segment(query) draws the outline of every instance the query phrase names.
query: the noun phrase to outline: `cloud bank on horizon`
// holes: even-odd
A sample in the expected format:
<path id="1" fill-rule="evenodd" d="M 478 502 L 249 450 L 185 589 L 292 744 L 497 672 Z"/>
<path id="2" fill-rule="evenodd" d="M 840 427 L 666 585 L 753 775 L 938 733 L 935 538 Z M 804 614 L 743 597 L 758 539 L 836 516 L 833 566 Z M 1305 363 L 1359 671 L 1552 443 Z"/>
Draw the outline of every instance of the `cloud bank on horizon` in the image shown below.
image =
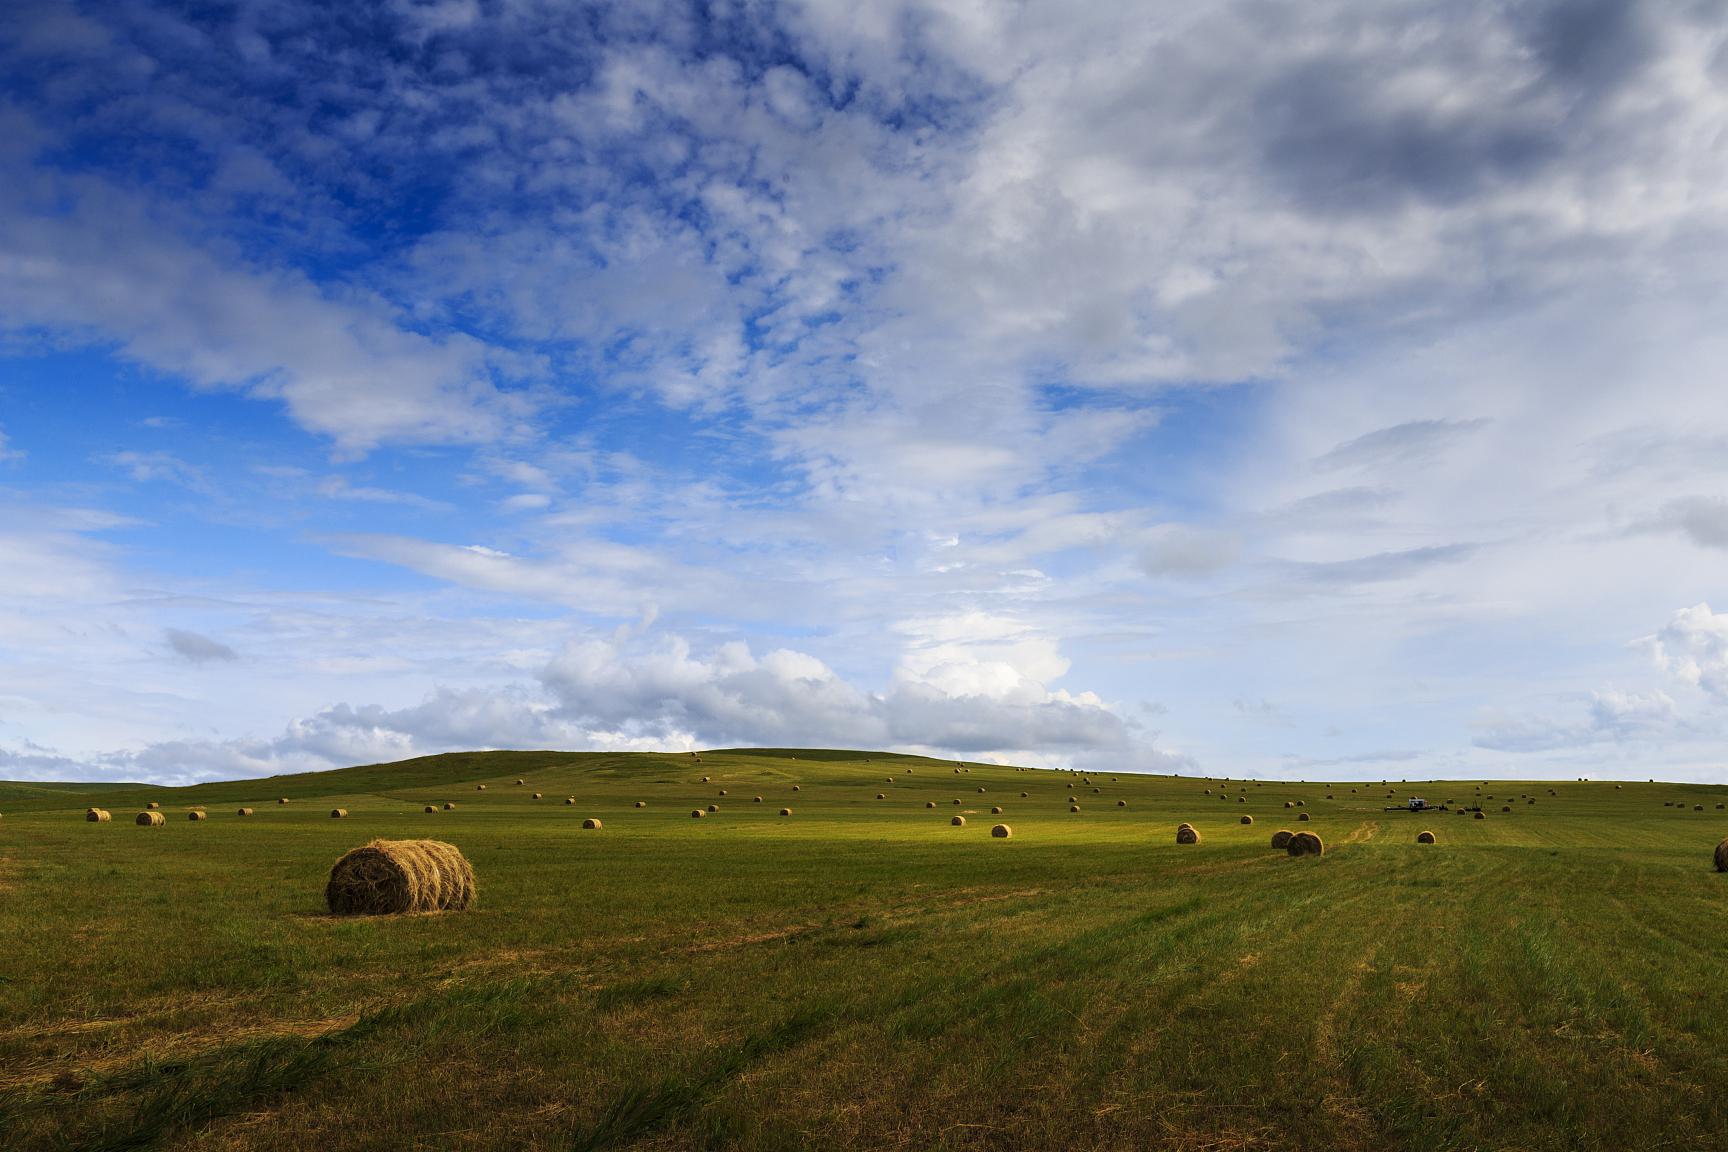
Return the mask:
<path id="1" fill-rule="evenodd" d="M 0 777 L 193 779 L 307 769 L 473 747 L 677 749 L 738 744 L 887 747 L 1024 763 L 1266 776 L 1611 775 L 1728 779 L 1728 605 L 1728 285 L 1728 25 L 1697 0 L 1321 0 L 1307 4 L 799 2 L 579 4 L 510 0 L 157 4 L 19 0 L 0 9 Z"/>

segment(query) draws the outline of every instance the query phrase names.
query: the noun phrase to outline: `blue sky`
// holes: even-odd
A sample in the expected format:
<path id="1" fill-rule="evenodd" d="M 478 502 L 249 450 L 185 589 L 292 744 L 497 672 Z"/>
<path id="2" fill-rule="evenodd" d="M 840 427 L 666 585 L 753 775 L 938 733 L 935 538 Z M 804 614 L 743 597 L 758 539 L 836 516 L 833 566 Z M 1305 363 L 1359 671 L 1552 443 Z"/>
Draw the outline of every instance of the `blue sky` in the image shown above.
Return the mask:
<path id="1" fill-rule="evenodd" d="M 1711 4 L 1668 2 L 1161 4 L 482 2 L 115 4 L 23 0 L 0 11 L 0 777 L 183 780 L 316 768 L 469 747 L 672 748 L 741 744 L 887 747 L 1039 764 L 1261 776 L 1608 775 L 1728 779 L 1728 358 L 1720 268 L 1728 254 L 1728 37 Z"/>

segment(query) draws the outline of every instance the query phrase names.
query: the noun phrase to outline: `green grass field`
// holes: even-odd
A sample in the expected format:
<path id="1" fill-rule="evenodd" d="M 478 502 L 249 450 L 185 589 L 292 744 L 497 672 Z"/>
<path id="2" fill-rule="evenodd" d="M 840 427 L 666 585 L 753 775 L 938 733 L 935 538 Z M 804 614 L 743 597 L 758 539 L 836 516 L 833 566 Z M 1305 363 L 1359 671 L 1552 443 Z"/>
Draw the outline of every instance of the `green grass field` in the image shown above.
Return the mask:
<path id="1" fill-rule="evenodd" d="M 1061 774 L 866 753 L 763 751 L 685 756 L 493 752 L 177 790 L 129 786 L 0 784 L 0 1148 L 27 1149 L 598 1149 L 602 1148 L 1607 1149 L 1728 1148 L 1728 878 L 1712 871 L 1711 849 L 1728 831 L 1728 789 L 1681 785 L 1522 782 L 1391 784 L 1392 793 L 1485 805 L 1487 817 L 1386 813 L 1388 787 Z M 458 845 L 478 870 L 480 903 L 462 914 L 336 919 L 323 912 L 323 881 L 339 854 L 372 838 L 435 837 Z M 1298 860 L 1267 847 L 1275 829 L 1318 831 L 1327 854 Z M 160 829 L 132 824 L 151 798 L 169 817 Z M 1173 842 L 1181 820 L 1201 830 L 1197 847 Z M 113 811 L 113 824 L 85 823 L 91 803 Z"/>

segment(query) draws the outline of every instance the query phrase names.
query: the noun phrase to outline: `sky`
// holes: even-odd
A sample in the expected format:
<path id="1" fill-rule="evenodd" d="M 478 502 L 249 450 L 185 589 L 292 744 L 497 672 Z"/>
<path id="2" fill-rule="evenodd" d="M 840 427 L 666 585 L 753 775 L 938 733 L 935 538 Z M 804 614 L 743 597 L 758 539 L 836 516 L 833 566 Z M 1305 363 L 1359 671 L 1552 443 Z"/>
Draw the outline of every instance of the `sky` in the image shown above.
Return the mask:
<path id="1" fill-rule="evenodd" d="M 1522 776 L 1728 780 L 1728 25 L 1718 0 L 1235 0 L 542 2 L 538 0 L 127 2 L 13 0 L 0 6 L 0 778 L 195 782 L 483 748 L 674 749 L 745 745 L 877 748 L 1055 767 L 1318 779 Z"/>

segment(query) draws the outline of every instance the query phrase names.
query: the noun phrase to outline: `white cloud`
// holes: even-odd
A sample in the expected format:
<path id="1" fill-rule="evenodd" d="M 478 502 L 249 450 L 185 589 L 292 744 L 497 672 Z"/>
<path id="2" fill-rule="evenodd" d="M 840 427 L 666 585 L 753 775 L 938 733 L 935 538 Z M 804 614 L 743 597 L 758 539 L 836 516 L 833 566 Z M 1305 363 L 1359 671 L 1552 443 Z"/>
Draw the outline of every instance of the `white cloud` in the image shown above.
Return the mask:
<path id="1" fill-rule="evenodd" d="M 1728 614 L 1717 614 L 1704 602 L 1674 613 L 1668 624 L 1646 642 L 1658 667 L 1671 676 L 1701 689 L 1719 701 L 1728 701 Z"/>
<path id="2" fill-rule="evenodd" d="M 175 654 L 194 665 L 213 661 L 230 662 L 238 660 L 238 654 L 229 646 L 197 632 L 176 628 L 169 628 L 164 630 L 164 637 Z"/>

